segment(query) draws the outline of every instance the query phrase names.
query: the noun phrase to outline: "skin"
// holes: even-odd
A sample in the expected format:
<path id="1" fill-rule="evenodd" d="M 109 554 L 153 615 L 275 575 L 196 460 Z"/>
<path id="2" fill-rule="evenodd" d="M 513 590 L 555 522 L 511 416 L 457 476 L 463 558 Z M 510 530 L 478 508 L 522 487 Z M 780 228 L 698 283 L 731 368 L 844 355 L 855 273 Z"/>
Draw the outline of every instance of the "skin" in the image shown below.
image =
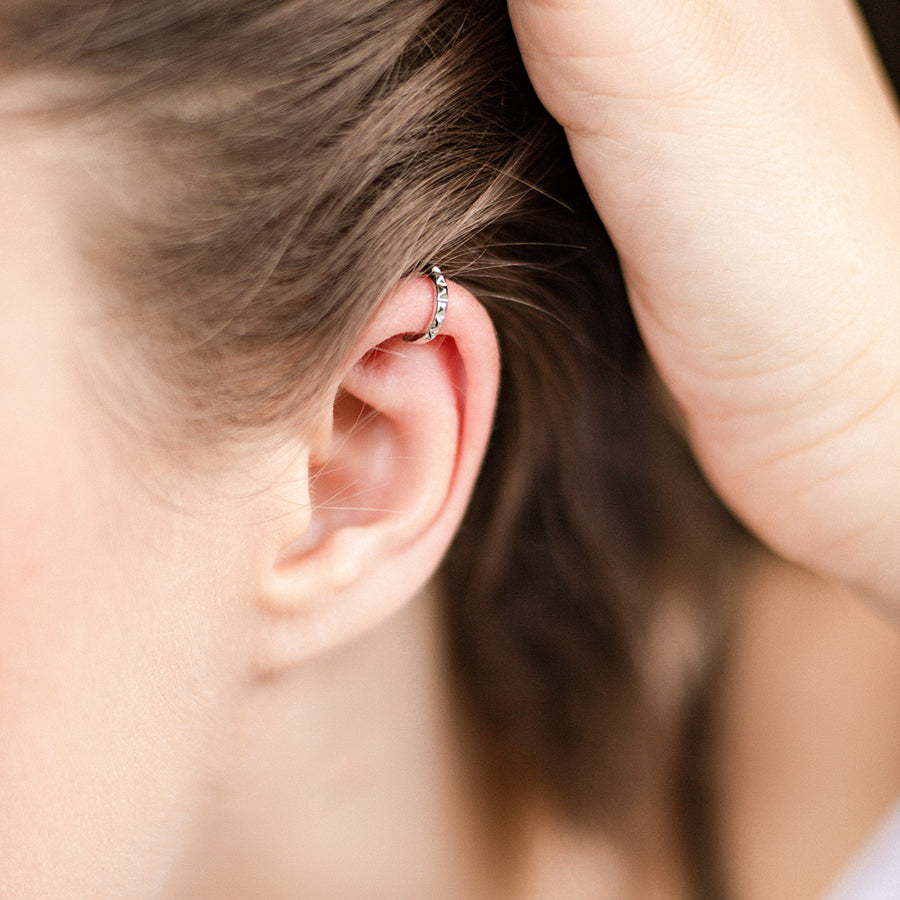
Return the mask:
<path id="1" fill-rule="evenodd" d="M 853 6 L 845 0 L 755 0 L 743 4 L 728 0 L 510 0 L 509 7 L 526 65 L 541 100 L 566 129 L 577 166 L 620 254 L 636 316 L 653 359 L 681 408 L 697 456 L 723 497 L 770 548 L 814 570 L 852 584 L 895 611 L 900 610 L 900 341 L 900 133 L 895 106 Z"/>
<path id="2" fill-rule="evenodd" d="M 717 838 L 728 896 L 741 900 L 818 900 L 900 796 L 900 629 L 851 591 L 771 557 L 756 566 L 738 612 L 727 660 L 719 674 L 711 770 Z"/>
<path id="3" fill-rule="evenodd" d="M 167 481 L 137 477 L 146 459 L 112 428 L 85 375 L 102 349 L 85 298 L 97 290 L 72 249 L 71 235 L 59 199 L 64 172 L 43 159 L 42 145 L 10 138 L 10 128 L 0 150 L 4 212 L 0 242 L 0 383 L 0 520 L 0 600 L 4 625 L 0 632 L 0 796 L 0 894 L 11 897 L 144 896 L 148 886 L 159 885 L 188 825 L 199 772 L 231 683 L 226 667 L 240 649 L 220 611 L 236 590 L 246 589 L 260 544 L 241 557 L 237 552 L 249 532 L 248 520 L 265 512 L 260 502 L 237 514 L 221 502 L 216 516 L 199 504 L 210 496 L 200 485 Z M 243 488 L 237 476 L 227 475 L 220 486 L 230 497 Z M 154 489 L 161 483 L 170 490 L 163 498 Z"/>

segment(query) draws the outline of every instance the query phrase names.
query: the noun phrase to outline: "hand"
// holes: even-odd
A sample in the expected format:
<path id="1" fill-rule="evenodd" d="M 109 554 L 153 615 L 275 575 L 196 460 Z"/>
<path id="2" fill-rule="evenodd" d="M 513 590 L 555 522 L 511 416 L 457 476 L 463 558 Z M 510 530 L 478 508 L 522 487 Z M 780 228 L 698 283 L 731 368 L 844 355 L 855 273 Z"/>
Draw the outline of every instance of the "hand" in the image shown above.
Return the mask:
<path id="1" fill-rule="evenodd" d="M 567 131 L 575 162 L 618 250 L 638 322 L 656 366 L 682 408 L 696 455 L 726 502 L 775 550 L 822 573 L 838 577 L 900 606 L 900 130 L 893 101 L 854 6 L 841 0 L 508 0 L 525 64 L 541 99 Z"/>

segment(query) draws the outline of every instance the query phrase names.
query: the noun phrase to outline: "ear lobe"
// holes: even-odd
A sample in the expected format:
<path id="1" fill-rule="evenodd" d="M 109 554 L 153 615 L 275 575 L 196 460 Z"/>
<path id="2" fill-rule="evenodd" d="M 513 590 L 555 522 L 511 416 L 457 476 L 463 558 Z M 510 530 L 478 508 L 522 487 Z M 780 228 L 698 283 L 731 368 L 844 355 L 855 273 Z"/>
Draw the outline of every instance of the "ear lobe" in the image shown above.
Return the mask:
<path id="1" fill-rule="evenodd" d="M 263 594 L 259 664 L 266 673 L 280 670 L 341 645 L 376 625 L 415 596 L 435 571 L 462 517 L 486 447 L 495 405 L 499 368 L 496 339 L 488 315 L 470 293 L 451 284 L 451 305 L 440 337 L 420 346 L 405 342 L 403 336 L 420 331 L 434 300 L 426 278 L 402 282 L 384 301 L 359 342 L 335 396 L 331 431 L 311 456 L 309 478 L 312 512 L 308 527 L 281 548 Z"/>

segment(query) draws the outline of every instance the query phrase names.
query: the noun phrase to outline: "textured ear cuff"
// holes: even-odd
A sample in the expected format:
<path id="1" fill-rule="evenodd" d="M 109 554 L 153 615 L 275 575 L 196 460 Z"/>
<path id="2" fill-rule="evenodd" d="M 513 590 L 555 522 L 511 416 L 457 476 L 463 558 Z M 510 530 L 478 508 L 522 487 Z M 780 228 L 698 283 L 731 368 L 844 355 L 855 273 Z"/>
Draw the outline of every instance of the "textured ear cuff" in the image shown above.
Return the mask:
<path id="1" fill-rule="evenodd" d="M 446 317 L 449 300 L 449 291 L 446 279 L 437 265 L 430 265 L 427 270 L 428 277 L 432 280 L 435 295 L 433 316 L 430 324 L 426 330 L 419 334 L 404 335 L 404 341 L 411 343 L 422 344 L 432 341 L 438 334 Z"/>

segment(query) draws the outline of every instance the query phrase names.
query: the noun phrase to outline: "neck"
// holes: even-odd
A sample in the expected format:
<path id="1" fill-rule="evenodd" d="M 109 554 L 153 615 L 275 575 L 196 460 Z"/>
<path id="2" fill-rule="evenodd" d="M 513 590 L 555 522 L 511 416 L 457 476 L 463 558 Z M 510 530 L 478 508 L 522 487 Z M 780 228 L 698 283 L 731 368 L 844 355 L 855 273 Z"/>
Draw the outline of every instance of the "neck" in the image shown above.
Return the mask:
<path id="1" fill-rule="evenodd" d="M 426 593 L 403 612 L 355 644 L 282 677 L 244 685 L 234 703 L 235 714 L 217 736 L 219 755 L 211 770 L 193 841 L 172 881 L 165 900 L 241 900 L 249 896 L 319 900 L 424 897 L 434 900 L 517 898 L 530 900 L 591 895 L 601 887 L 623 896 L 624 861 L 614 846 L 592 831 L 573 832 L 539 809 L 518 810 L 514 822 L 499 821 L 471 755 L 450 691 L 438 598 Z M 633 894 L 655 898 L 681 896 L 678 890 L 646 889 Z M 644 867 L 659 868 L 661 860 L 646 858 Z M 657 874 L 644 872 L 643 881 L 654 882 Z"/>
<path id="2" fill-rule="evenodd" d="M 226 751 L 210 786 L 196 840 L 171 896 L 234 898 L 252 896 L 329 898 L 426 896 L 431 898 L 490 897 L 494 892 L 487 874 L 492 868 L 478 848 L 492 843 L 479 828 L 475 802 L 465 787 L 469 782 L 455 733 L 435 598 L 427 595 L 360 642 L 289 675 L 250 685 L 237 704 L 238 713 L 222 740 Z"/>

